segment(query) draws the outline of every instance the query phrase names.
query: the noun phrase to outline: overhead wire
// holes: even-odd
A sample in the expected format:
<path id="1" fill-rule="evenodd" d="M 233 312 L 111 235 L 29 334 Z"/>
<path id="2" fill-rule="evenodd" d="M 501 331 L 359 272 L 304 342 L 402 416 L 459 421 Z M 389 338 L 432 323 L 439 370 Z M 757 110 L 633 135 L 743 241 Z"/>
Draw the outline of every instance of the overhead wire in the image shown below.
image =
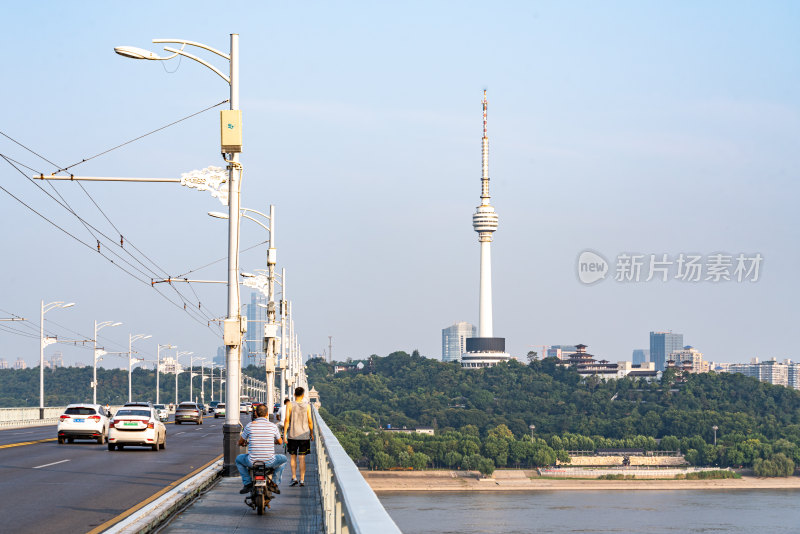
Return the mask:
<path id="1" fill-rule="evenodd" d="M 78 162 L 66 167 L 61 168 L 53 173 L 61 172 L 96 158 L 174 125 L 228 102 L 230 100 L 226 99 L 225 100 L 183 117 L 151 131 L 92 156 L 85 158 Z M 120 247 L 146 269 L 151 270 L 128 251 L 124 249 L 123 242 L 123 234 L 110 219 L 86 189 L 80 184 L 81 188 L 87 196 L 116 231 L 120 236 Z M 80 220 L 87 230 L 98 243 L 98 248 L 100 245 L 100 241 L 87 226 L 87 224 L 69 205 L 51 182 L 51 187 L 63 201 L 63 207 L 69 211 Z M 33 154 L 54 166 L 58 168 L 58 165 L 24 144 L 1 131 L 0 133 L 4 136 L 16 144 Z M 157 264 L 137 247 L 128 241 L 128 243 L 140 254 L 161 272 L 151 278 L 169 278 L 167 272 Z M 174 291 L 183 302 L 185 307 L 189 303 L 180 291 L 173 286 Z M 92 225 L 89 225 L 111 243 L 116 244 L 116 241 L 111 239 Z M 38 172 L 26 165 L 22 165 L 34 172 Z M 202 308 L 202 303 L 198 301 L 198 309 Z M 123 261 L 121 256 L 114 254 Z M 209 315 L 206 319 L 212 319 Z M 125 262 L 132 267 L 131 263 Z M 193 289 L 193 293 L 197 294 Z"/>
<path id="2" fill-rule="evenodd" d="M 227 99 L 177 120 L 151 131 L 125 142 L 94 155 L 83 159 L 66 167 L 60 168 L 52 173 L 65 172 L 71 168 L 77 166 L 134 142 L 165 129 L 188 119 L 205 112 L 228 102 L 230 100 Z"/>
<path id="3" fill-rule="evenodd" d="M 54 191 L 62 201 L 60 201 L 54 197 L 12 163 L 6 155 L 0 154 L 1 157 L 50 198 L 77 218 L 98 243 L 98 252 L 115 265 L 128 273 L 138 279 L 139 278 L 129 272 L 99 250 L 99 245 L 100 241 L 92 230 L 93 230 L 111 244 L 119 246 L 134 260 L 150 272 L 145 272 L 140 269 L 124 258 L 119 254 L 115 252 L 113 248 L 106 247 L 109 252 L 127 265 L 132 269 L 138 272 L 146 278 L 150 278 L 150 284 L 152 288 L 152 279 L 161 277 L 170 278 L 166 273 L 162 274 L 156 272 L 151 269 L 136 257 L 117 243 L 104 233 L 88 222 L 77 214 L 59 192 L 53 187 Z M 63 231 L 89 248 L 94 249 L 91 245 L 84 242 L 45 217 L 4 188 L 2 190 L 49 222 Z M 173 289 L 182 302 L 184 310 L 188 312 L 193 309 L 193 306 L 187 306 L 190 302 L 178 289 L 173 286 Z M 212 321 L 214 317 L 204 311 L 199 314 L 200 323 Z M 167 298 L 162 291 L 156 291 L 165 298 Z M 144 255 L 138 248 L 134 247 L 139 253 Z M 158 267 L 153 260 L 148 260 L 152 263 Z M 181 306 L 173 302 L 179 309 Z M 146 280 L 139 280 L 146 283 Z"/>
<path id="4" fill-rule="evenodd" d="M 0 184 L 0 189 L 26 208 L 63 233 L 94 252 L 95 248 L 92 245 L 87 243 L 41 213 L 28 204 Z M 113 265 L 134 279 L 148 286 L 153 287 L 150 281 L 143 280 L 102 252 L 98 251 L 99 254 Z M 156 288 L 156 290 L 160 295 L 177 308 L 189 311 L 186 307 L 175 302 Z M 194 321 L 204 326 L 211 327 L 190 313 L 189 314 Z M 8 161 L 1 153 L 0 156 Z"/>

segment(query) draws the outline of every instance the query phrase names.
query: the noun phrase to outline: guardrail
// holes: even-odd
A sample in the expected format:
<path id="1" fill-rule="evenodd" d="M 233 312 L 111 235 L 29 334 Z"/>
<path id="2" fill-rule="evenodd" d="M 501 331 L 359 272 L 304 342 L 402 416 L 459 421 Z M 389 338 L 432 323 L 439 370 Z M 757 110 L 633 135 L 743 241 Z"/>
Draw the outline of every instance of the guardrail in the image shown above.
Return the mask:
<path id="1" fill-rule="evenodd" d="M 25 427 L 54 425 L 58 423 L 58 418 L 65 410 L 67 406 L 61 406 L 57 407 L 46 407 L 42 409 L 34 407 L 0 408 L 0 428 Z M 113 413 L 122 406 L 110 406 L 112 413 Z"/>
<path id="2" fill-rule="evenodd" d="M 346 452 L 315 408 L 312 407 L 316 430 L 315 434 L 318 469 L 326 534 L 363 534 L 372 533 L 389 534 L 401 532 Z"/>

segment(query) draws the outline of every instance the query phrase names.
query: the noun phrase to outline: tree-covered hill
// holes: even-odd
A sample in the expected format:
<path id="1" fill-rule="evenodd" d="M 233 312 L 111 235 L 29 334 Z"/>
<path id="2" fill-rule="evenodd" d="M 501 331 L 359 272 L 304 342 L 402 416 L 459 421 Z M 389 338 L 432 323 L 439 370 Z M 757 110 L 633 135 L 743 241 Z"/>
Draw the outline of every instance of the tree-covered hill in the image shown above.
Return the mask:
<path id="1" fill-rule="evenodd" d="M 311 360 L 306 367 L 310 382 L 319 392 L 323 406 L 335 416 L 366 414 L 382 426 L 433 426 L 456 429 L 469 424 L 477 426 L 483 434 L 502 423 L 518 435 L 528 433 L 529 425 L 535 425 L 537 434 L 570 433 L 618 438 L 642 435 L 658 438 L 668 435 L 680 437 L 702 436 L 707 442 L 713 439 L 713 426 L 719 426 L 719 434 L 740 433 L 744 435 L 759 433 L 770 439 L 785 438 L 800 443 L 800 392 L 780 386 L 775 386 L 738 374 L 689 374 L 683 383 L 674 384 L 674 376 L 668 374 L 664 384 L 628 379 L 604 381 L 593 378 L 584 380 L 572 369 L 559 365 L 551 358 L 524 365 L 513 361 L 484 370 L 467 370 L 454 363 L 445 363 L 398 351 L 384 358 L 372 356 L 363 372 L 341 372 L 334 375 L 331 366 L 320 360 Z"/>
<path id="2" fill-rule="evenodd" d="M 660 384 L 630 379 L 603 381 L 593 377 L 583 379 L 572 369 L 559 365 L 554 358 L 523 365 L 513 360 L 490 369 L 472 370 L 398 351 L 386 357 L 371 356 L 363 370 L 334 373 L 332 366 L 319 359 L 307 364 L 309 383 L 319 390 L 322 412 L 354 459 L 365 459 L 373 467 L 422 465 L 463 466 L 481 465 L 481 457 L 492 459 L 495 466 L 547 465 L 570 450 L 593 450 L 598 447 L 632 447 L 650 450 L 682 450 L 689 462 L 697 465 L 758 466 L 761 473 L 788 472 L 786 466 L 800 460 L 800 392 L 737 374 L 690 374 L 678 382 L 674 373 L 667 373 Z M 392 435 L 377 430 L 388 425 L 395 427 L 433 426 L 438 436 Z M 536 438 L 532 440 L 528 426 L 535 425 Z M 713 446 L 716 425 L 718 444 Z"/>

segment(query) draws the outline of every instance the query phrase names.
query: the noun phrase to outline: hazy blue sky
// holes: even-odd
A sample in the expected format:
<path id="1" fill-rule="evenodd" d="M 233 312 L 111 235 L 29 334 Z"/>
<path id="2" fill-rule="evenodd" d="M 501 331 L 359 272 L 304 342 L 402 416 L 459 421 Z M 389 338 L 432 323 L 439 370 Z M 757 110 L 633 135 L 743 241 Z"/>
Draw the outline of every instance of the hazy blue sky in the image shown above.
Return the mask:
<path id="1" fill-rule="evenodd" d="M 460 320 L 477 322 L 479 246 L 470 221 L 480 193 L 481 91 L 488 88 L 492 202 L 501 217 L 493 246 L 495 335 L 505 337 L 511 353 L 522 356 L 535 345 L 586 343 L 592 353 L 610 360 L 629 359 L 633 348 L 648 348 L 648 331 L 673 329 L 715 362 L 794 356 L 798 316 L 798 173 L 800 162 L 800 6 L 796 2 L 683 2 L 277 2 L 241 3 L 234 10 L 218 2 L 132 4 L 42 2 L 4 6 L 0 129 L 62 167 L 227 98 L 228 86 L 207 69 L 188 60 L 160 63 L 128 60 L 113 53 L 114 45 L 130 45 L 159 50 L 151 38 L 190 38 L 227 51 L 230 32 L 241 34 L 241 107 L 244 113 L 243 206 L 263 210 L 275 203 L 279 266 L 285 267 L 303 352 L 322 352 L 333 334 L 335 358 L 360 357 L 402 349 L 440 357 L 442 328 Z M 139 346 L 151 356 L 160 342 L 212 357 L 221 339 L 162 298 L 147 283 L 134 280 L 0 191 L 3 231 L 0 309 L 33 320 L 32 338 L 0 331 L 0 357 L 37 359 L 39 299 L 76 301 L 76 308 L 48 313 L 47 330 L 63 337 L 91 337 L 94 319 L 124 321 L 124 326 L 103 330 L 106 350 L 126 351 L 128 332 L 154 335 Z M 173 185 L 87 184 L 86 189 L 121 233 L 165 271 L 175 276 L 226 256 L 226 224 L 205 214 L 222 207 L 212 196 Z M 576 276 L 576 257 L 590 248 L 614 263 L 618 254 L 762 254 L 759 282 L 616 282 L 610 279 L 585 287 Z M 220 164 L 217 109 L 75 168 L 75 174 L 178 177 L 182 172 Z M 92 246 L 96 240 L 75 218 L 0 159 L 0 185 Z M 113 237 L 119 235 L 75 183 L 55 186 L 79 215 Z M 225 314 L 225 286 L 178 287 L 212 317 Z M 56 168 L 1 137 L 0 152 L 47 174 Z M 262 246 L 242 255 L 243 271 L 266 267 Z M 264 230 L 244 220 L 242 246 L 265 240 Z M 91 351 L 53 345 L 70 361 L 91 362 Z M 223 261 L 191 275 L 206 279 L 225 279 Z"/>

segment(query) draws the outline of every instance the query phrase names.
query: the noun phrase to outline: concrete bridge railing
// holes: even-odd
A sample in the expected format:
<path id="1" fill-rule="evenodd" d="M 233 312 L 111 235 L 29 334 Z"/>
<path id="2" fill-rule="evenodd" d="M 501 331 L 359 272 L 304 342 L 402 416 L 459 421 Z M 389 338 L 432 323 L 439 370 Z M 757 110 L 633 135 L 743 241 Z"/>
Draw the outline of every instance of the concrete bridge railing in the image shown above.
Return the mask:
<path id="1" fill-rule="evenodd" d="M 317 459 L 326 534 L 366 534 L 370 533 L 393 534 L 401 532 L 346 452 L 314 407 L 313 412 L 314 416 Z"/>

